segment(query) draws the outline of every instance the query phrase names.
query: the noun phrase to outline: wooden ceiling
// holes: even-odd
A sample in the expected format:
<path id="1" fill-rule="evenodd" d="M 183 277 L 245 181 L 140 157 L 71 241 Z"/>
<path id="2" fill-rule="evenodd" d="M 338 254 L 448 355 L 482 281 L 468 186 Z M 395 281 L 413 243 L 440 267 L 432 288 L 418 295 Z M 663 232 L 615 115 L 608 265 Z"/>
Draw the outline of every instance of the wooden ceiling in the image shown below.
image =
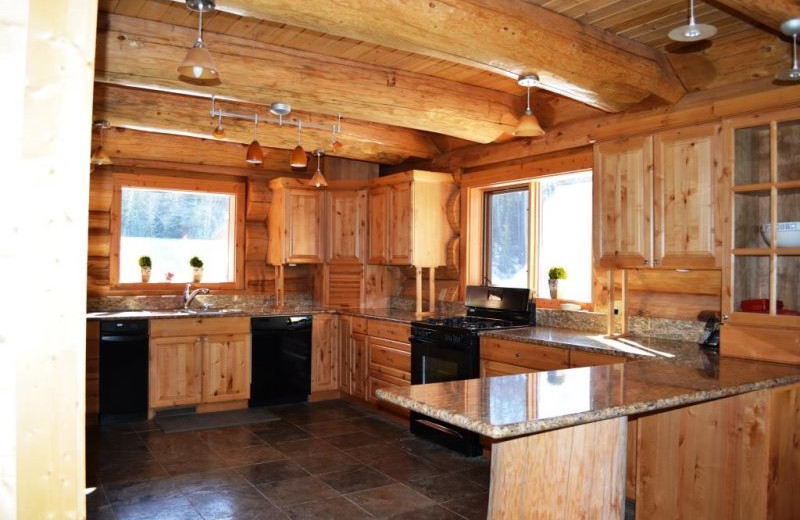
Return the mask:
<path id="1" fill-rule="evenodd" d="M 217 0 L 217 10 L 204 17 L 204 39 L 219 68 L 221 80 L 215 84 L 191 83 L 179 78 L 175 69 L 196 37 L 197 14 L 187 9 L 183 0 L 99 0 L 95 113 L 116 127 L 206 139 L 215 124 L 208 115 L 209 96 L 216 93 L 226 111 L 267 114 L 271 101 L 289 101 L 297 118 L 329 125 L 343 114 L 340 156 L 394 165 L 410 158 L 428 159 L 459 146 L 508 140 L 525 103 L 525 91 L 514 81 L 519 74 L 538 73 L 545 85 L 532 92 L 532 105 L 546 130 L 562 124 L 611 112 L 633 111 L 677 102 L 688 93 L 720 88 L 768 77 L 789 64 L 791 47 L 776 29 L 782 20 L 800 15 L 797 0 L 723 0 L 696 3 L 697 23 L 712 23 L 719 31 L 709 42 L 680 45 L 666 38 L 669 30 L 688 21 L 688 0 L 455 0 L 439 1 Z M 296 129 L 274 125 L 259 126 L 259 141 L 268 148 L 291 149 L 296 143 Z M 252 137 L 252 122 L 226 120 L 227 141 L 246 144 Z M 322 131 L 306 130 L 306 148 L 327 147 L 331 135 Z"/>

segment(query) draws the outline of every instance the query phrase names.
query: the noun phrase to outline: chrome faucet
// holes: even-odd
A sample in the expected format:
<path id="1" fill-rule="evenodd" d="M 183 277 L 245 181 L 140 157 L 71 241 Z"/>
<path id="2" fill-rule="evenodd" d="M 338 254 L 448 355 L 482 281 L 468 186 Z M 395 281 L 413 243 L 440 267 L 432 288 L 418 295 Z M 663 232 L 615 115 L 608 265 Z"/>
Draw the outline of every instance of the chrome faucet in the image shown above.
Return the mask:
<path id="1" fill-rule="evenodd" d="M 198 288 L 193 291 L 191 289 L 191 283 L 187 283 L 183 295 L 183 299 L 184 309 L 189 309 L 192 302 L 200 293 L 204 295 L 210 292 L 208 288 Z"/>

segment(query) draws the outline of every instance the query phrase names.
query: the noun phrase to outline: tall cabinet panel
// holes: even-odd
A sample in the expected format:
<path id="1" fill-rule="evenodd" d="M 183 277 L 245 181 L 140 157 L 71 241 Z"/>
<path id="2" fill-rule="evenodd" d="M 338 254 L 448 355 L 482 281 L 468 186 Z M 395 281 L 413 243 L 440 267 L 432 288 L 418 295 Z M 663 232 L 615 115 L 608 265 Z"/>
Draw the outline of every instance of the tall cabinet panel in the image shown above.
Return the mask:
<path id="1" fill-rule="evenodd" d="M 306 263 L 314 264 L 323 262 L 323 236 L 320 227 L 323 203 L 323 192 L 296 179 L 284 178 L 275 178 L 269 184 L 272 196 L 268 218 L 268 230 L 269 238 L 267 252 L 267 262 L 275 266 L 289 263 Z"/>
<path id="2" fill-rule="evenodd" d="M 639 136 L 594 145 L 594 183 L 593 187 L 595 231 L 594 236 L 594 252 L 597 265 L 610 268 L 639 267 L 649 265 L 652 257 L 651 243 L 652 235 L 652 171 L 653 167 L 652 136 Z"/>
<path id="3" fill-rule="evenodd" d="M 391 199 L 390 186 L 379 186 L 369 188 L 368 205 L 369 224 L 368 253 L 367 262 L 370 264 L 382 264 L 387 263 L 389 255 L 388 249 L 389 245 L 388 215 L 390 215 L 392 209 L 390 205 Z"/>
<path id="4" fill-rule="evenodd" d="M 722 331 L 722 353 L 734 356 L 800 363 L 800 109 L 740 118 L 727 121 L 725 125 L 726 171 L 730 172 L 728 198 L 731 221 L 726 239 L 731 251 L 724 264 L 723 289 L 723 312 L 728 320 Z"/>
<path id="5" fill-rule="evenodd" d="M 363 264 L 366 256 L 367 197 L 367 189 L 330 189 L 325 193 L 326 201 L 326 215 L 327 235 L 326 262 L 333 264 Z"/>

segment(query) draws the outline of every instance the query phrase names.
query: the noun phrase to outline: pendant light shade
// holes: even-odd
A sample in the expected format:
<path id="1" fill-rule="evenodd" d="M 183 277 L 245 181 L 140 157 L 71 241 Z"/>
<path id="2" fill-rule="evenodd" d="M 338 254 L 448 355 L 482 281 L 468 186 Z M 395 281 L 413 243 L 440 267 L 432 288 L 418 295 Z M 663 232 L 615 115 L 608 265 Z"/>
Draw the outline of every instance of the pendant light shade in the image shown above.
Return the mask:
<path id="1" fill-rule="evenodd" d="M 290 163 L 291 168 L 305 168 L 307 165 L 307 159 L 305 151 L 302 147 L 300 143 L 300 138 L 302 130 L 302 123 L 298 121 L 298 141 L 297 145 L 291 154 Z"/>
<path id="2" fill-rule="evenodd" d="M 213 11 L 214 7 L 214 2 L 210 0 L 199 1 L 195 0 L 187 0 L 187 7 L 192 10 L 199 11 L 198 33 L 198 37 L 194 45 L 188 52 L 182 63 L 177 69 L 180 75 L 185 77 L 204 80 L 210 80 L 219 78 L 218 70 L 213 58 L 205 46 L 202 37 L 202 22 L 203 12 L 208 11 Z"/>
<path id="3" fill-rule="evenodd" d="M 103 134 L 105 129 L 110 128 L 110 123 L 105 120 L 95 121 L 94 126 L 99 128 L 99 145 L 92 153 L 90 160 L 91 164 L 96 165 L 109 165 L 113 164 L 111 158 L 105 150 L 103 144 Z"/>
<path id="4" fill-rule="evenodd" d="M 218 121 L 218 123 L 212 132 L 212 136 L 217 139 L 223 139 L 226 135 L 223 125 L 222 121 L 222 117 L 220 114 Z"/>
<path id="5" fill-rule="evenodd" d="M 794 18 L 786 21 L 782 23 L 780 28 L 782 33 L 788 36 L 792 36 L 793 41 L 792 50 L 792 68 L 781 70 L 775 75 L 775 79 L 782 81 L 800 81 L 800 67 L 798 66 L 797 47 L 797 36 L 800 32 L 800 18 Z"/>
<path id="6" fill-rule="evenodd" d="M 668 34 L 669 38 L 675 41 L 686 42 L 690 42 L 702 40 L 709 38 L 715 35 L 717 31 L 716 27 L 708 24 L 698 24 L 695 22 L 694 9 L 694 0 L 690 0 L 690 15 L 688 24 L 674 28 Z"/>
<path id="7" fill-rule="evenodd" d="M 247 150 L 246 158 L 246 162 L 253 165 L 262 165 L 264 157 L 262 148 L 256 138 L 257 127 L 258 123 L 258 118 L 256 114 L 254 122 L 254 139 L 250 144 Z"/>
<path id="8" fill-rule="evenodd" d="M 321 157 L 323 154 L 323 150 L 318 149 L 313 152 L 317 157 L 317 167 L 316 171 L 313 175 L 308 184 L 318 188 L 327 186 L 328 184 L 320 168 L 321 164 Z"/>
<path id="9" fill-rule="evenodd" d="M 530 107 L 530 88 L 538 84 L 540 79 L 535 75 L 528 75 L 519 77 L 518 84 L 527 88 L 527 108 L 520 118 L 517 126 L 512 135 L 523 137 L 538 137 L 546 134 Z"/>

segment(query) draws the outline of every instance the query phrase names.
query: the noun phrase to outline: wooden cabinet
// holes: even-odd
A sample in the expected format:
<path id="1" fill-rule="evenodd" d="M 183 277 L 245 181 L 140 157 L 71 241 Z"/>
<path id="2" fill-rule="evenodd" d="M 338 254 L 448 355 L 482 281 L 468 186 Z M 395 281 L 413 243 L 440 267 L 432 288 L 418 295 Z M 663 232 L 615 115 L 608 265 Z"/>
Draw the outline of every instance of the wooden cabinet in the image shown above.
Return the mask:
<path id="1" fill-rule="evenodd" d="M 325 193 L 326 249 L 325 262 L 332 264 L 363 264 L 366 259 L 367 199 L 367 189 L 328 189 Z"/>
<path id="2" fill-rule="evenodd" d="M 290 263 L 299 263 L 314 264 L 323 262 L 323 235 L 320 227 L 323 207 L 323 192 L 297 179 L 285 178 L 275 178 L 269 184 L 272 196 L 268 217 L 268 231 L 267 264 L 280 265 Z"/>
<path id="3" fill-rule="evenodd" d="M 154 320 L 150 321 L 149 401 L 150 417 L 155 409 L 160 408 L 246 400 L 249 396 L 250 372 L 250 323 L 247 317 L 225 318 L 191 318 Z"/>
<path id="4" fill-rule="evenodd" d="M 367 349 L 367 337 L 365 333 L 367 328 L 367 320 L 363 318 L 347 316 L 341 316 L 339 335 L 340 340 L 339 373 L 339 387 L 342 392 L 365 400 L 368 376 Z"/>
<path id="5" fill-rule="evenodd" d="M 560 370 L 562 369 L 620 363 L 626 362 L 624 357 L 607 354 L 557 347 L 546 346 L 495 338 L 481 338 L 480 353 L 480 377 L 488 377 L 542 371 Z"/>
<path id="6" fill-rule="evenodd" d="M 338 364 L 339 360 L 338 339 L 338 315 L 321 313 L 314 315 L 312 329 L 312 354 L 311 377 L 311 392 L 336 391 L 339 387 L 339 369 Z"/>
<path id="7" fill-rule="evenodd" d="M 598 353 L 594 352 L 574 350 L 570 350 L 570 367 L 574 368 L 576 367 L 597 366 L 610 364 L 623 363 L 627 360 L 624 357 Z"/>
<path id="8" fill-rule="evenodd" d="M 384 320 L 371 319 L 367 321 L 366 350 L 366 358 L 368 374 L 367 385 L 365 391 L 367 401 L 373 403 L 386 410 L 399 415 L 408 416 L 408 411 L 377 399 L 374 392 L 378 389 L 394 386 L 407 386 L 411 384 L 411 368 L 410 325 L 406 323 L 401 323 Z"/>
<path id="9" fill-rule="evenodd" d="M 720 124 L 709 124 L 597 144 L 595 148 L 594 173 L 594 246 L 597 266 L 608 268 L 636 268 L 645 266 L 671 268 L 720 268 L 721 248 L 721 220 L 719 208 L 719 185 L 721 158 Z"/>
<path id="10" fill-rule="evenodd" d="M 87 424 L 97 424 L 99 412 L 99 364 L 100 322 L 96 320 L 88 320 L 86 328 L 86 417 Z"/>
<path id="11" fill-rule="evenodd" d="M 369 221 L 367 262 L 371 264 L 412 265 L 419 267 L 437 267 L 445 264 L 445 246 L 452 233 L 446 219 L 446 203 L 454 187 L 452 176 L 447 174 L 417 171 L 409 171 L 373 180 L 369 189 L 368 204 Z"/>
<path id="12" fill-rule="evenodd" d="M 800 364 L 800 110 L 795 109 L 776 113 L 755 115 L 725 121 L 726 214 L 733 217 L 726 228 L 725 245 L 730 251 L 723 266 L 722 313 L 729 318 L 721 330 L 721 354 L 732 356 Z"/>

